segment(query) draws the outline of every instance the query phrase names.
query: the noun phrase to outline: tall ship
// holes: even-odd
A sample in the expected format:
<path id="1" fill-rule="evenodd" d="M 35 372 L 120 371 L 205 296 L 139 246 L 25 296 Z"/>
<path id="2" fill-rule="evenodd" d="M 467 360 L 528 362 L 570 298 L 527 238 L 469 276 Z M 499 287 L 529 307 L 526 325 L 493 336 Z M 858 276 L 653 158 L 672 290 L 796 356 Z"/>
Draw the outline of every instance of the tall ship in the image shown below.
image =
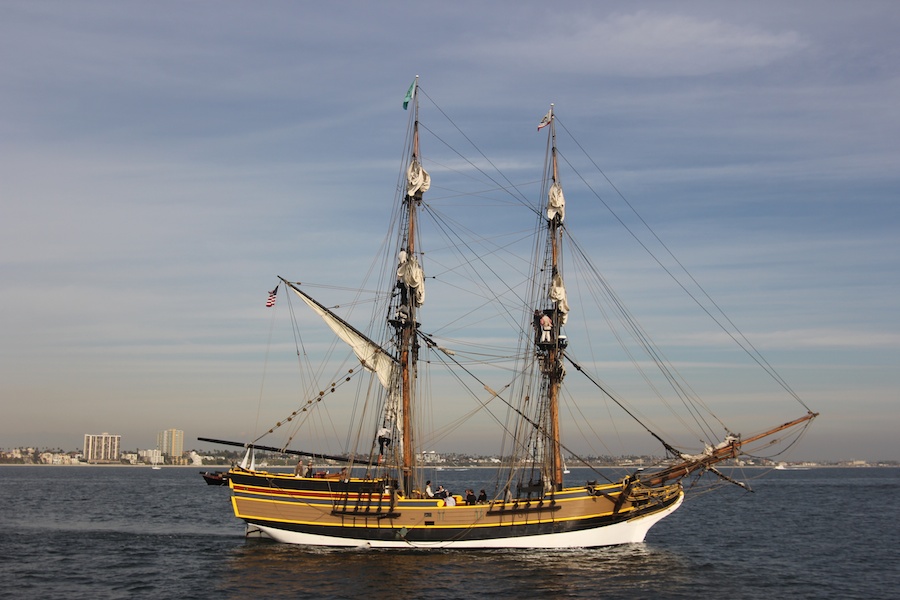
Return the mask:
<path id="1" fill-rule="evenodd" d="M 416 78 L 403 103 L 409 117 L 402 169 L 390 215 L 389 233 L 371 271 L 381 273 L 376 291 L 339 289 L 353 301 L 326 302 L 306 284 L 280 277 L 268 304 L 273 305 L 280 288 L 287 294 L 299 371 L 303 376 L 300 402 L 257 439 L 239 442 L 204 437 L 200 440 L 245 447 L 246 457 L 226 474 L 235 516 L 246 522 L 248 533 L 285 543 L 315 546 L 409 549 L 574 548 L 642 542 L 651 527 L 681 506 L 687 489 L 702 479 L 746 485 L 722 466 L 793 444 L 816 416 L 742 337 L 730 334 L 798 405 L 756 432 L 744 435 L 725 425 L 689 385 L 616 294 L 570 229 L 569 222 L 588 209 L 590 195 L 569 210 L 564 195 L 554 106 L 538 123 L 538 136 L 546 136 L 543 175 L 532 177 L 536 200 L 519 191 L 522 187 L 485 171 L 496 165 L 483 155 L 453 163 L 431 161 L 421 148 L 420 87 Z M 438 445 L 464 451 L 477 436 L 479 446 L 494 446 L 492 467 L 479 469 L 486 483 L 477 490 L 442 490 L 428 451 Z M 603 439 L 624 436 L 623 418 L 657 450 L 657 458 L 612 477 L 585 457 L 607 447 Z M 630 361 L 672 417 L 660 417 L 646 406 L 647 396 L 631 403 L 604 380 L 604 367 L 614 363 L 603 356 L 614 341 L 622 342 Z M 447 213 L 445 200 L 462 194 L 443 186 L 432 203 L 430 172 L 470 172 L 491 183 L 467 198 L 461 218 Z M 262 451 L 296 456 L 300 462 L 292 473 L 257 467 L 255 456 Z M 307 315 L 317 315 L 338 344 L 307 344 L 312 326 Z M 479 200 L 497 194 L 510 215 L 499 219 L 496 204 L 480 213 Z M 673 439 L 663 432 L 674 423 L 685 428 L 684 437 Z M 359 318 L 360 307 L 372 306 L 370 316 Z"/>

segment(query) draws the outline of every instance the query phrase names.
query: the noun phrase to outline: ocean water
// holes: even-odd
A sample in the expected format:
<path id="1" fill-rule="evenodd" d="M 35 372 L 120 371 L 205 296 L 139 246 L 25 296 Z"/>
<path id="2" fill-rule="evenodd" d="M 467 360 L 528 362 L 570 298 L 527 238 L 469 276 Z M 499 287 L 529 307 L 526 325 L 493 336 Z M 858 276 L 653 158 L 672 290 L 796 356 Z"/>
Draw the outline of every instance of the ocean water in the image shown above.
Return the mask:
<path id="1" fill-rule="evenodd" d="M 873 468 L 748 472 L 755 494 L 731 487 L 690 497 L 683 507 L 651 529 L 645 543 L 614 548 L 556 551 L 381 551 L 309 549 L 244 538 L 242 524 L 232 516 L 227 487 L 206 486 L 197 469 L 120 467 L 0 467 L 0 598 L 258 598 L 439 598 L 443 600 L 482 598 L 818 598 L 900 598 L 900 469 Z M 436 472 L 435 482 L 455 490 L 486 487 L 489 471 L 473 470 Z M 577 469 L 566 482 L 579 481 Z"/>

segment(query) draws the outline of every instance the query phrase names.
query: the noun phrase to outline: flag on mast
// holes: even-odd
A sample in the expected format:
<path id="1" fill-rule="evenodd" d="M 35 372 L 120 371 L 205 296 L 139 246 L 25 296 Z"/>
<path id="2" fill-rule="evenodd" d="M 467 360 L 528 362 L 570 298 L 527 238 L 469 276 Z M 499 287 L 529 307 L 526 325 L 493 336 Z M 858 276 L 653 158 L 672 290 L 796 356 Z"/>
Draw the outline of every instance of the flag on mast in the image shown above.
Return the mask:
<path id="1" fill-rule="evenodd" d="M 265 305 L 267 307 L 272 307 L 275 305 L 277 292 L 278 290 L 278 285 L 273 290 L 269 292 L 269 295 Z"/>
<path id="2" fill-rule="evenodd" d="M 417 77 L 412 83 L 409 88 L 405 96 L 403 103 L 403 109 L 407 110 L 409 104 L 412 100 L 415 90 L 417 83 Z"/>
<path id="3" fill-rule="evenodd" d="M 537 127 L 538 131 L 544 127 L 550 124 L 553 117 L 552 111 L 552 107 L 544 117 L 543 117 Z"/>

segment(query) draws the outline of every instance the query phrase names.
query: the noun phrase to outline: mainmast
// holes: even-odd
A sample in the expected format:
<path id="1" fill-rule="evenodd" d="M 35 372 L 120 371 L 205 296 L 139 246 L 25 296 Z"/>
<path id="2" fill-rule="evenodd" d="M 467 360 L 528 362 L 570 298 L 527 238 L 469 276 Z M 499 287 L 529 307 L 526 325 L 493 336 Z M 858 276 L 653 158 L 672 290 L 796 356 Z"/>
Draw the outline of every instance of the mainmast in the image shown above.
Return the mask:
<path id="1" fill-rule="evenodd" d="M 550 279 L 548 289 L 548 296 L 552 305 L 543 311 L 541 318 L 541 336 L 539 346 L 541 350 L 545 352 L 542 375 L 546 382 L 549 435 L 549 473 L 552 483 L 557 490 L 562 489 L 564 468 L 561 452 L 559 420 L 559 393 L 564 374 L 562 362 L 565 345 L 565 338 L 560 336 L 561 327 L 565 322 L 568 310 L 561 269 L 561 242 L 564 214 L 564 200 L 559 177 L 553 104 L 538 128 L 549 125 L 551 146 L 550 167 L 551 184 L 548 191 L 547 216 L 548 237 L 550 256 Z"/>

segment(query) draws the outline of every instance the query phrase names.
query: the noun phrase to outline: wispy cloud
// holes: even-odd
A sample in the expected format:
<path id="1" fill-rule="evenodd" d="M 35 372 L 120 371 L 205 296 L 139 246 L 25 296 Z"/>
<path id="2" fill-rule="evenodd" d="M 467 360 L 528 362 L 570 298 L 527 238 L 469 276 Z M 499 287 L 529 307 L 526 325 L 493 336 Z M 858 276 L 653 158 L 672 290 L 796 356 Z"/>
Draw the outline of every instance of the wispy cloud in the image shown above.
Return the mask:
<path id="1" fill-rule="evenodd" d="M 760 349 L 789 349 L 794 350 L 808 348 L 831 349 L 841 349 L 896 350 L 900 349 L 900 333 L 890 332 L 868 332 L 856 330 L 799 330 L 792 330 L 765 332 L 745 332 L 746 336 Z M 731 339 L 723 332 L 702 335 L 690 334 L 682 336 L 682 343 L 700 344 L 721 347 Z"/>
<path id="2" fill-rule="evenodd" d="M 696 76 L 738 72 L 746 69 L 762 67 L 809 48 L 811 42 L 794 30 L 767 31 L 759 27 L 731 23 L 723 19 L 648 10 L 640 10 L 632 13 L 597 16 L 588 10 L 575 20 L 568 14 L 549 18 L 532 25 L 532 34 L 523 38 L 510 31 L 507 37 L 495 37 L 470 45 L 465 53 L 472 59 L 503 64 L 514 62 L 532 67 L 537 71 L 557 71 L 576 72 L 583 76 L 613 76 L 645 78 Z"/>

